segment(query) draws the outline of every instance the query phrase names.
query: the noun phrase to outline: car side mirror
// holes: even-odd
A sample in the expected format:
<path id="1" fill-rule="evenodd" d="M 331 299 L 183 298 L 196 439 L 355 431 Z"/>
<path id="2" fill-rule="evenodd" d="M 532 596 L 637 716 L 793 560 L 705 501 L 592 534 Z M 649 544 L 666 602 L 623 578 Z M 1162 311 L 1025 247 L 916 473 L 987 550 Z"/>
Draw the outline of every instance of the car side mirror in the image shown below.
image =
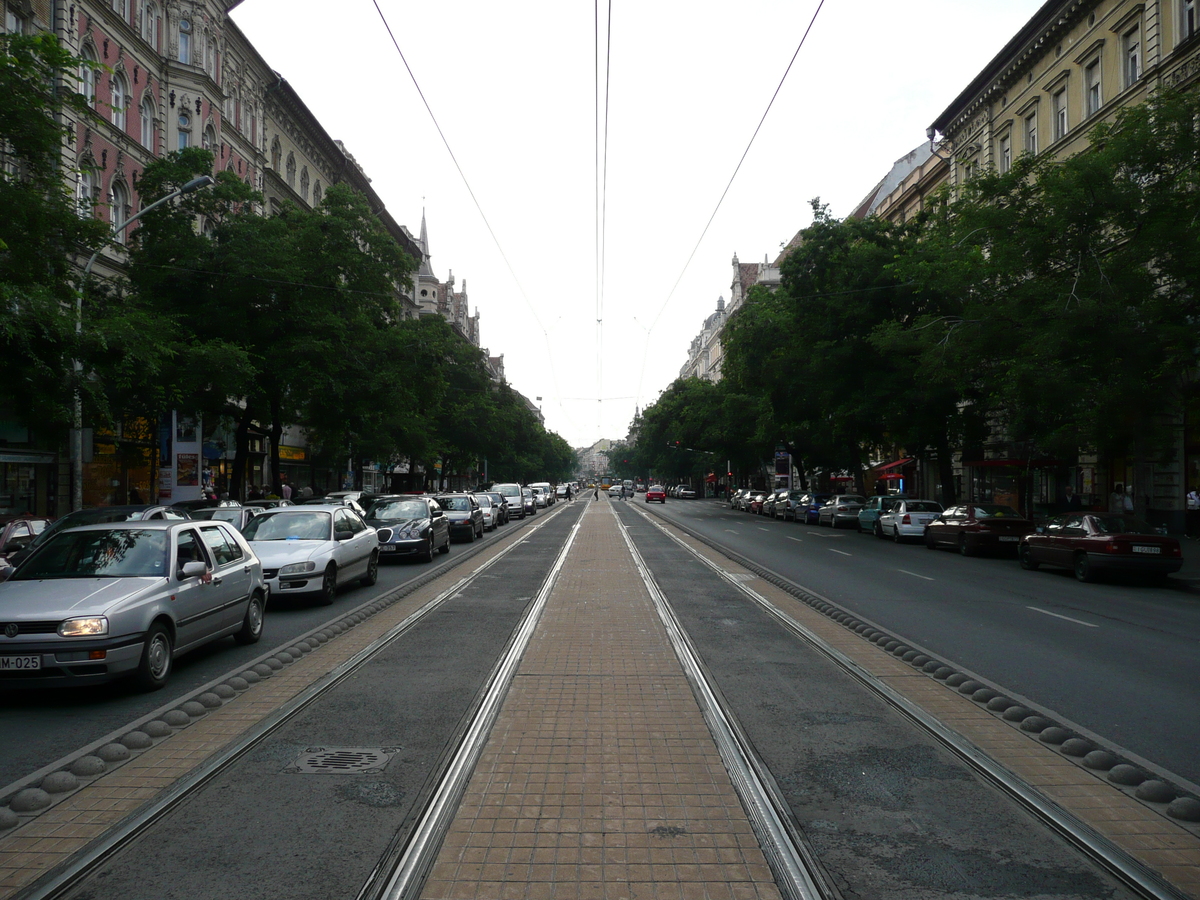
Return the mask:
<path id="1" fill-rule="evenodd" d="M 208 571 L 207 564 L 202 561 L 190 561 L 184 563 L 180 570 L 180 580 L 196 577 L 204 578 Z"/>
<path id="2" fill-rule="evenodd" d="M 350 539 L 354 537 L 354 533 L 347 531 L 335 531 L 335 539 L 338 541 L 345 541 Z"/>
<path id="3" fill-rule="evenodd" d="M 443 511 L 440 509 L 431 512 L 432 519 L 433 518 L 443 517 Z"/>
<path id="4" fill-rule="evenodd" d="M 23 538 L 15 538 L 9 541 L 3 548 L 3 552 L 8 553 L 14 553 L 23 549 L 28 545 L 30 538 L 27 537 Z"/>

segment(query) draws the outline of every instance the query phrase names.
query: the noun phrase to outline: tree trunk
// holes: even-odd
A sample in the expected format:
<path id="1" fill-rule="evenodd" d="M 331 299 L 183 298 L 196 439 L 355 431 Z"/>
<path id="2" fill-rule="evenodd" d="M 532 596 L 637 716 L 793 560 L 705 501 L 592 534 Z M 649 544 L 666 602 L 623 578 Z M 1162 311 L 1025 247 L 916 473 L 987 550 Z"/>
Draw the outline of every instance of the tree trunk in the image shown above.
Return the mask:
<path id="1" fill-rule="evenodd" d="M 231 482 L 227 487 L 227 491 L 231 499 L 244 500 L 245 486 L 245 476 L 248 457 L 248 450 L 249 438 L 248 431 L 254 417 L 253 407 L 248 403 L 239 420 L 235 435 L 235 457 L 231 477 Z"/>
<path id="2" fill-rule="evenodd" d="M 956 503 L 957 499 L 955 487 L 952 454 L 947 443 L 943 442 L 936 445 L 937 461 L 942 496 L 940 501 L 942 505 L 947 507 Z"/>
<path id="3" fill-rule="evenodd" d="M 271 438 L 270 461 L 273 491 L 276 496 L 283 498 L 282 484 L 280 468 L 280 445 L 283 429 L 281 405 L 278 397 L 272 397 L 270 404 L 272 424 L 270 434 Z"/>

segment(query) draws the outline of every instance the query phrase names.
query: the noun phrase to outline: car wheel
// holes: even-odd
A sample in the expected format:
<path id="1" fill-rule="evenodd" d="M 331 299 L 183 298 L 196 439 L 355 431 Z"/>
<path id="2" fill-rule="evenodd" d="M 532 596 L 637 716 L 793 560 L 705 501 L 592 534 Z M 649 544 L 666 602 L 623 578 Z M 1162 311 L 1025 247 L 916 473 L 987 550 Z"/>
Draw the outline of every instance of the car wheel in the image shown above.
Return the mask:
<path id="1" fill-rule="evenodd" d="M 474 526 L 472 526 L 468 533 L 467 540 L 468 543 L 472 543 L 475 541 L 476 537 Z"/>
<path id="2" fill-rule="evenodd" d="M 366 574 L 360 580 L 360 584 L 366 587 L 370 587 L 377 583 L 378 579 L 379 555 L 378 550 L 372 552 L 371 556 L 369 560 Z"/>
<path id="3" fill-rule="evenodd" d="M 243 645 L 250 645 L 258 642 L 263 632 L 264 616 L 264 600 L 262 595 L 256 591 L 251 595 L 241 628 L 234 636 L 236 643 Z"/>
<path id="4" fill-rule="evenodd" d="M 882 539 L 884 536 L 880 522 L 876 520 L 873 525 L 872 532 L 875 537 Z"/>
<path id="5" fill-rule="evenodd" d="M 899 529 L 898 525 L 894 525 L 893 536 L 893 542 L 897 544 L 902 543 L 902 538 Z"/>
<path id="6" fill-rule="evenodd" d="M 1074 574 L 1078 581 L 1086 583 L 1096 581 L 1096 573 L 1086 553 L 1078 553 L 1075 558 L 1074 569 Z"/>
<path id="7" fill-rule="evenodd" d="M 482 540 L 485 534 L 485 530 L 481 522 L 477 535 L 478 539 Z"/>
<path id="8" fill-rule="evenodd" d="M 158 690 L 165 686 L 171 672 L 173 659 L 173 648 L 170 633 L 164 625 L 156 622 L 152 624 L 144 639 L 142 655 L 135 675 L 137 683 L 143 690 L 152 691 Z"/>
<path id="9" fill-rule="evenodd" d="M 829 526 L 833 529 L 839 529 L 838 521 L 835 516 L 831 516 L 830 519 Z"/>
<path id="10" fill-rule="evenodd" d="M 424 551 L 420 555 L 420 559 L 425 562 L 432 562 L 435 550 L 435 540 L 432 532 L 429 536 L 428 543 Z"/>
<path id="11" fill-rule="evenodd" d="M 958 551 L 963 557 L 976 555 L 974 549 L 969 546 L 965 535 L 960 535 L 958 542 Z"/>
<path id="12" fill-rule="evenodd" d="M 937 549 L 937 543 L 934 536 L 928 528 L 924 532 L 925 547 L 931 550 Z"/>
<path id="13" fill-rule="evenodd" d="M 439 548 L 439 552 L 443 554 L 450 554 L 450 539 L 447 533 L 447 538 L 443 545 Z M 432 542 L 432 536 L 431 539 Z"/>
<path id="14" fill-rule="evenodd" d="M 1026 570 L 1035 570 L 1039 568 L 1040 563 L 1034 559 L 1030 547 L 1024 544 L 1019 547 L 1019 559 L 1021 567 Z"/>
<path id="15" fill-rule="evenodd" d="M 336 598 L 337 586 L 337 572 L 335 563 L 330 563 L 326 568 L 322 578 L 321 590 L 318 600 L 318 604 L 324 606 L 328 606 L 333 604 Z"/>

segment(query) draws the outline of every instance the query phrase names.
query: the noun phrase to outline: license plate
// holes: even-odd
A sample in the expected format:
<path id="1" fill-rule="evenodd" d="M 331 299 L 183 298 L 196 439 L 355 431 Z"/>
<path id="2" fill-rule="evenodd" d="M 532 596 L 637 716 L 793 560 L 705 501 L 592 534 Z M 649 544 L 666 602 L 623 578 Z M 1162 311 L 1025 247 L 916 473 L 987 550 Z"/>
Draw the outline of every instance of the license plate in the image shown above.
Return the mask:
<path id="1" fill-rule="evenodd" d="M 8 656 L 0 657 L 0 671 L 26 671 L 39 670 L 41 667 L 41 655 L 30 655 L 28 656 Z"/>
<path id="2" fill-rule="evenodd" d="M 1019 542 L 1019 536 L 1009 536 L 1003 535 L 998 538 L 1002 542 Z"/>
<path id="3" fill-rule="evenodd" d="M 380 552 L 394 552 L 397 548 L 393 545 L 380 545 Z"/>
<path id="4" fill-rule="evenodd" d="M 1158 554 L 1162 553 L 1160 546 L 1133 545 L 1132 550 L 1137 553 Z"/>

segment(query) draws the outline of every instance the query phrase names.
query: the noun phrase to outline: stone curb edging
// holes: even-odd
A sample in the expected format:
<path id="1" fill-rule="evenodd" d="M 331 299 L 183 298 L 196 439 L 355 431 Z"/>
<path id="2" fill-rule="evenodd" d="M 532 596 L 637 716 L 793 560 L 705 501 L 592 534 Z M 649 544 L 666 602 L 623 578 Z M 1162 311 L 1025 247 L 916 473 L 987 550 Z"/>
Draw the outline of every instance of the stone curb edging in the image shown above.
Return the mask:
<path id="1" fill-rule="evenodd" d="M 1056 722 L 1053 718 L 1015 700 L 983 679 L 942 662 L 820 596 L 800 588 L 783 577 L 673 520 L 665 523 L 677 528 L 781 590 L 927 675 L 970 699 L 1002 720 L 1098 777 L 1105 773 L 1108 784 L 1195 835 L 1200 836 L 1200 798 L 1193 786 L 1184 787 L 1161 773 L 1152 773 L 1148 767 L 1109 747 L 1095 735 L 1084 736 Z"/>
<path id="2" fill-rule="evenodd" d="M 0 835 L 29 822 L 101 777 L 108 774 L 235 697 L 331 640 L 444 575 L 450 567 L 441 567 L 426 572 L 380 596 L 348 611 L 340 618 L 324 624 L 299 637 L 285 648 L 270 650 L 251 662 L 239 674 L 222 676 L 173 702 L 7 786 L 0 798 Z M 456 555 L 455 566 L 495 547 L 494 541 L 472 547 Z"/>

